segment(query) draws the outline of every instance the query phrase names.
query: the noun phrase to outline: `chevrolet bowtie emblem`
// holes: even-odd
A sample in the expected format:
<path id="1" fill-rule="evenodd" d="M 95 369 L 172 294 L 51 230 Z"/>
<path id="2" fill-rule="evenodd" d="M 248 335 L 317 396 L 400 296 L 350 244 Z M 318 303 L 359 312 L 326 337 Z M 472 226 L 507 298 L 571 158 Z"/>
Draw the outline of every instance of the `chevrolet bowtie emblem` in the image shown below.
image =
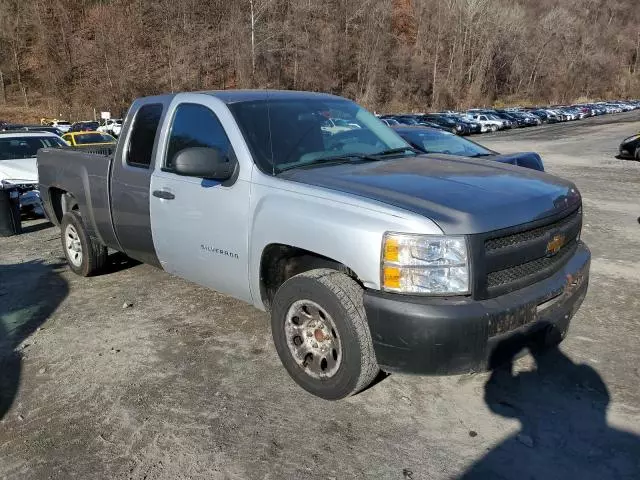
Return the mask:
<path id="1" fill-rule="evenodd" d="M 547 243 L 546 252 L 548 256 L 552 256 L 558 253 L 558 251 L 562 248 L 565 243 L 565 236 L 560 234 L 556 235 L 554 237 Z"/>

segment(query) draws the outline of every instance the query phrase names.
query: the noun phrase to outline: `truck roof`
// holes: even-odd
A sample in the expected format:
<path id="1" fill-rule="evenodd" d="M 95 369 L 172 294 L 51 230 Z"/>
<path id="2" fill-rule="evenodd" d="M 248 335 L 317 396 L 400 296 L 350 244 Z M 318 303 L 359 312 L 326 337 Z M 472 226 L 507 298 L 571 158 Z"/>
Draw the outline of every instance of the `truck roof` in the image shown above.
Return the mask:
<path id="1" fill-rule="evenodd" d="M 286 99 L 290 100 L 331 99 L 342 99 L 343 97 L 325 93 L 300 91 L 282 90 L 252 89 L 245 90 L 220 90 L 208 91 L 182 92 L 187 93 L 204 94 L 214 96 L 227 104 L 264 100 L 281 100 Z M 150 98 L 171 98 L 178 94 L 168 94 L 156 96 Z"/>
<path id="2" fill-rule="evenodd" d="M 265 100 L 284 100 L 282 99 L 295 100 L 324 99 L 340 99 L 341 97 L 330 94 L 313 92 L 282 90 L 257 90 L 227 90 L 200 92 L 214 96 L 228 104 L 250 101 Z"/>

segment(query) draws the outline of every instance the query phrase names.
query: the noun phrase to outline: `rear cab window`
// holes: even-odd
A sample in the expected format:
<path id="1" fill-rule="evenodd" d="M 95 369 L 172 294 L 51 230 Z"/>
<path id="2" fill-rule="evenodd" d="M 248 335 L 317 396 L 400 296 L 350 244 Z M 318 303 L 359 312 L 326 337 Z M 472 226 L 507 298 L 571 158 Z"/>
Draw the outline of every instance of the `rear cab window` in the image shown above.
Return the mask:
<path id="1" fill-rule="evenodd" d="M 141 107 L 136 114 L 131 131 L 126 158 L 126 163 L 131 166 L 148 169 L 151 163 L 155 141 L 163 111 L 163 104 L 148 104 Z"/>

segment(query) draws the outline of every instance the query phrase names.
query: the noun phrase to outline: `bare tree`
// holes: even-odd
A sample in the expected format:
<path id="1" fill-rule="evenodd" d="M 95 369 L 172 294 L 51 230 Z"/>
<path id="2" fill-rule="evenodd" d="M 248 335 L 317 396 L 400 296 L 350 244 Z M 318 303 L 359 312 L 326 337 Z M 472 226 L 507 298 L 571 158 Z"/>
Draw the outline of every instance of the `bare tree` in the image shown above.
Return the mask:
<path id="1" fill-rule="evenodd" d="M 278 87 L 332 92 L 353 98 L 375 110 L 419 110 L 508 103 L 568 102 L 578 98 L 640 97 L 640 13 L 635 0 L 387 0 L 248 0 L 236 3 L 223 0 L 0 0 L 0 103 L 29 106 L 35 111 L 90 116 L 94 107 L 122 112 L 135 96 L 172 91 L 215 88 Z"/>

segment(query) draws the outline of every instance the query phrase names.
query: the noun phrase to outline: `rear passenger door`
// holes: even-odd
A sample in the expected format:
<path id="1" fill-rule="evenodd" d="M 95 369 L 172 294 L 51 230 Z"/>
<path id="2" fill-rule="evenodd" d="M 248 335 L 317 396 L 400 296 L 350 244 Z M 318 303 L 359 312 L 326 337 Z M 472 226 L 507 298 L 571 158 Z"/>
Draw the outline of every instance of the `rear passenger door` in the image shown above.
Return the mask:
<path id="1" fill-rule="evenodd" d="M 169 99 L 151 97 L 133 105 L 126 121 L 132 123 L 128 127 L 126 138 L 122 138 L 118 144 L 113 169 L 111 184 L 111 208 L 115 232 L 122 251 L 132 258 L 157 266 L 160 266 L 154 247 L 150 221 L 149 198 L 151 176 L 154 169 L 154 157 L 157 146 L 159 128 Z"/>

